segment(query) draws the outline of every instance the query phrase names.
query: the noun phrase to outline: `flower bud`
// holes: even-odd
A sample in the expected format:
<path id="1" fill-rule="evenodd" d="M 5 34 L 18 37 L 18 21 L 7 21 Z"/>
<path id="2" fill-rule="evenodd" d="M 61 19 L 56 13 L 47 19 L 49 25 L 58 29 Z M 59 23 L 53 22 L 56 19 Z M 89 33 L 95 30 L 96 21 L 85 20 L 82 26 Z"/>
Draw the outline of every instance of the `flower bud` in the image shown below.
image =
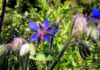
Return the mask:
<path id="1" fill-rule="evenodd" d="M 29 16 L 28 15 L 28 11 L 25 11 L 25 17 Z"/>
<path id="2" fill-rule="evenodd" d="M 93 28 L 91 34 L 92 39 L 94 40 L 98 40 L 99 39 L 98 35 L 98 31 L 97 28 Z"/>
<path id="3" fill-rule="evenodd" d="M 86 32 L 87 28 L 87 24 L 86 19 L 80 14 L 78 14 L 75 16 L 74 23 L 76 27 L 76 31 L 78 34 L 82 34 Z"/>
<path id="4" fill-rule="evenodd" d="M 25 39 L 21 38 L 14 38 L 14 41 L 12 43 L 12 47 L 10 47 L 14 50 L 12 51 L 15 51 L 21 48 L 21 47 L 23 43 L 27 43 L 27 41 Z"/>
<path id="5" fill-rule="evenodd" d="M 0 46 L 0 56 L 1 56 L 5 53 L 7 48 L 5 44 L 1 45 Z"/>
<path id="6" fill-rule="evenodd" d="M 21 47 L 20 52 L 20 56 L 23 56 L 29 52 L 29 44 L 27 42 L 25 45 L 24 43 Z"/>
<path id="7" fill-rule="evenodd" d="M 77 46 L 80 54 L 83 59 L 85 59 L 85 58 L 90 56 L 91 55 L 90 50 L 88 44 L 87 45 L 84 41 L 78 40 L 78 42 Z"/>
<path id="8" fill-rule="evenodd" d="M 51 24 L 51 28 L 55 30 L 59 28 L 59 23 L 58 22 L 54 22 Z"/>
<path id="9" fill-rule="evenodd" d="M 13 50 L 14 51 L 16 51 L 23 43 L 21 39 L 19 38 L 14 38 L 14 40 L 12 44 L 14 45 L 11 47 Z"/>

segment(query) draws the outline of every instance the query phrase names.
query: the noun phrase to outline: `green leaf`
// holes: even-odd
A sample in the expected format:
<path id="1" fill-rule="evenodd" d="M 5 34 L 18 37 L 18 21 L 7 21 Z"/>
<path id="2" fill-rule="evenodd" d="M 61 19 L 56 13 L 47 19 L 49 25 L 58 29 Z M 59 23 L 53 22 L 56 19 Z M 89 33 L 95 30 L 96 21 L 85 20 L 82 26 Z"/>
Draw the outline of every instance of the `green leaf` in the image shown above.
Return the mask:
<path id="1" fill-rule="evenodd" d="M 6 48 L 7 49 L 5 45 L 0 45 L 0 57 L 6 52 Z"/>
<path id="2" fill-rule="evenodd" d="M 55 58 L 52 54 L 48 53 L 38 53 L 33 56 L 30 56 L 29 58 L 34 60 L 43 61 L 50 61 L 55 59 Z"/>
<path id="3" fill-rule="evenodd" d="M 68 9 L 69 8 L 69 4 L 71 4 L 67 1 L 65 2 L 64 3 L 64 4 L 62 8 L 64 9 Z"/>
<path id="4" fill-rule="evenodd" d="M 30 53 L 31 55 L 35 55 L 35 53 L 36 51 L 34 46 L 31 42 L 29 45 Z"/>

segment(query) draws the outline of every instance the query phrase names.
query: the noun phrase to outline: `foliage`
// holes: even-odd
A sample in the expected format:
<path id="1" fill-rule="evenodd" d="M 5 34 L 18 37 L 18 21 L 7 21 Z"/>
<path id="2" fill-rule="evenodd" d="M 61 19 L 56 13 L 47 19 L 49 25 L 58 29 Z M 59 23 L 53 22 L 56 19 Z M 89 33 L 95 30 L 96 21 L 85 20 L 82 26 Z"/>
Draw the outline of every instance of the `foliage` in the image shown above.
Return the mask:
<path id="1" fill-rule="evenodd" d="M 52 61 L 47 62 L 49 61 L 47 60 L 58 60 L 59 62 L 59 59 L 55 59 L 55 57 L 62 48 L 69 36 L 70 27 L 74 16 L 78 13 L 80 13 L 87 16 L 88 15 L 92 13 L 91 10 L 92 7 L 96 8 L 99 7 L 100 3 L 99 0 L 87 0 L 89 1 L 81 0 L 8 0 L 7 3 L 5 15 L 4 20 L 4 22 L 1 33 L 0 34 L 0 44 L 4 44 L 11 43 L 15 37 L 22 37 L 28 41 L 29 43 L 29 40 L 33 33 L 30 29 L 29 24 L 29 20 L 33 20 L 35 22 L 39 22 L 43 23 L 47 17 L 51 25 L 54 22 L 58 22 L 60 26 L 60 30 L 59 31 L 55 36 L 52 49 L 49 51 L 48 50 L 49 46 L 49 43 L 45 41 L 38 42 L 34 42 L 35 49 L 33 48 L 30 50 L 32 51 L 31 54 L 35 57 L 33 58 L 32 56 L 33 62 L 30 58 L 28 65 L 28 69 L 34 68 L 32 69 L 42 70 L 46 68 L 46 63 L 48 67 L 50 65 L 47 63 L 51 63 Z M 99 49 L 100 47 L 99 43 L 100 43 L 98 39 L 96 41 L 93 35 L 91 36 L 92 31 L 88 32 L 91 29 L 89 28 L 88 27 L 87 34 L 88 35 L 83 34 L 82 37 L 78 37 L 81 39 L 85 41 L 90 47 L 91 53 L 91 57 L 90 57 L 85 60 L 83 60 L 80 56 L 79 52 L 75 43 L 75 42 L 72 44 L 65 50 L 64 55 L 62 59 L 60 59 L 60 62 L 56 65 L 55 70 L 63 70 L 70 69 L 74 70 L 79 69 L 98 69 L 100 68 L 99 57 Z M 27 55 L 26 55 L 22 57 L 19 56 L 19 52 L 17 50 L 16 52 L 12 51 L 7 54 L 11 54 L 9 56 L 5 56 L 5 55 L 1 58 L 0 59 L 0 63 L 3 58 L 6 59 L 2 61 L 7 62 L 8 62 L 8 70 L 15 69 L 19 69 L 21 70 L 21 67 L 23 67 L 25 63 L 24 61 L 27 60 Z M 89 23 L 88 26 L 89 27 L 90 27 L 94 30 L 95 27 L 97 29 L 98 24 Z M 2 8 L 3 0 L 0 0 L 0 14 L 2 10 Z M 40 59 L 44 61 L 33 61 L 36 60 L 40 60 Z M 47 53 L 47 51 L 50 52 L 53 52 L 51 53 Z M 35 52 L 31 50 L 34 49 L 35 51 Z M 2 51 L 0 47 L 0 52 Z M 28 12 L 28 14 L 25 13 Z M 44 56 L 48 55 L 47 56 L 47 57 Z M 1 62 L 0 65 L 2 65 Z M 35 53 L 32 53 L 33 52 Z M 39 53 L 40 52 L 42 53 Z M 35 54 L 36 53 L 38 54 Z M 6 57 L 8 58 L 5 58 Z M 6 64 L 5 65 L 6 67 Z"/>

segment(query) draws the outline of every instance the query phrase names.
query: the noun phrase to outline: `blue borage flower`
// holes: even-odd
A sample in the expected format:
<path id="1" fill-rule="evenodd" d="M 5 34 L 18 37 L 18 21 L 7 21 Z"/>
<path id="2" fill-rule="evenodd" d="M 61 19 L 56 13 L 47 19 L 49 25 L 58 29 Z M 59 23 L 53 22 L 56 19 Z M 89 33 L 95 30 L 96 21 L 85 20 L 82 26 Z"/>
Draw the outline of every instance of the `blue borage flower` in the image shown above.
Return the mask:
<path id="1" fill-rule="evenodd" d="M 100 19 L 100 9 L 91 8 L 91 9 L 93 13 L 93 16 L 92 14 L 94 21 L 96 19 Z"/>
<path id="2" fill-rule="evenodd" d="M 56 33 L 57 32 L 59 31 L 59 28 L 55 30 L 50 28 L 50 25 L 48 20 L 47 17 L 44 23 L 44 24 L 37 25 L 36 23 L 30 20 L 29 23 L 30 27 L 32 31 L 37 31 L 31 36 L 30 41 L 35 41 L 39 39 L 40 37 L 41 39 L 41 40 L 50 42 L 50 36 L 54 36 Z"/>
<path id="3" fill-rule="evenodd" d="M 92 20 L 93 22 L 100 23 L 100 9 L 92 8 L 91 9 L 93 13 L 92 18 L 93 16 Z"/>

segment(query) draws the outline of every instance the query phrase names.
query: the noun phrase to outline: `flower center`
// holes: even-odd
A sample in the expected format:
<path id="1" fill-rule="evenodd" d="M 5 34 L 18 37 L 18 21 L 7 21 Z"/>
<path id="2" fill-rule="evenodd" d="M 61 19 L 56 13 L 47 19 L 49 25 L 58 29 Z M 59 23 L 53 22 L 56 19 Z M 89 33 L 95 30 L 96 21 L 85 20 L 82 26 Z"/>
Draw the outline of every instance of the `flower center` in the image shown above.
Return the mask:
<path id="1" fill-rule="evenodd" d="M 40 29 L 37 31 L 39 36 L 40 36 L 41 40 L 43 40 L 43 39 L 46 34 L 48 30 L 48 29 L 43 28 L 40 24 Z"/>
<path id="2" fill-rule="evenodd" d="M 40 35 L 41 40 L 43 40 L 43 39 L 46 34 L 46 30 L 41 29 L 41 30 L 38 31 L 39 37 Z"/>
<path id="3" fill-rule="evenodd" d="M 43 39 L 45 34 L 43 33 L 45 32 L 40 32 L 40 37 L 42 41 Z"/>

